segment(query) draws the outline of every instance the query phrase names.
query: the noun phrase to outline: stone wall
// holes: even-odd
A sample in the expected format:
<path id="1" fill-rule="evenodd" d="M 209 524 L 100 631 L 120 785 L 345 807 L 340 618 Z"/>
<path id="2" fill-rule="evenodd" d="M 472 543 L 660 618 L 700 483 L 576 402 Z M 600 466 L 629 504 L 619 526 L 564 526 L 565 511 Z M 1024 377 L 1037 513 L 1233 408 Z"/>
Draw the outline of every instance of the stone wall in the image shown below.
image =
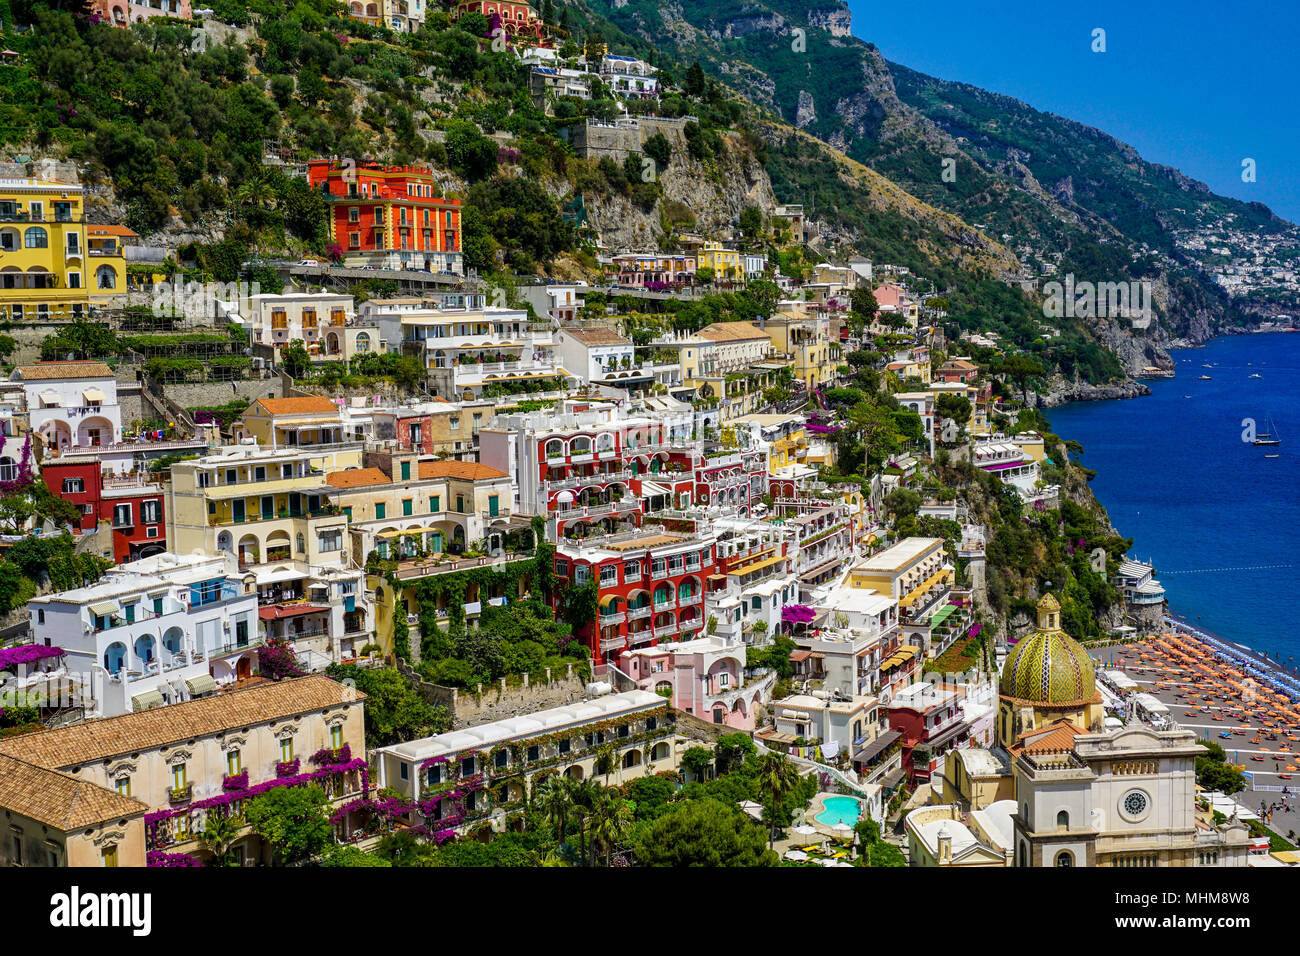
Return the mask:
<path id="1" fill-rule="evenodd" d="M 718 724 L 703 720 L 687 712 L 674 708 L 676 723 L 677 734 L 689 740 L 696 741 L 711 747 L 716 744 L 721 737 L 737 733 L 745 733 L 725 724 Z"/>
<path id="2" fill-rule="evenodd" d="M 172 384 L 164 386 L 166 396 L 183 408 L 206 406 L 219 406 L 237 400 L 250 403 L 258 398 L 270 397 L 281 398 L 281 387 L 278 379 L 273 377 L 261 380 L 239 380 L 227 382 L 215 382 Z"/>
<path id="3" fill-rule="evenodd" d="M 451 716 L 453 729 L 461 729 L 564 705 L 587 699 L 586 683 L 575 673 L 572 665 L 568 665 L 564 674 L 554 673 L 547 668 L 548 682 L 531 682 L 525 674 L 522 686 L 508 686 L 503 677 L 497 685 L 478 685 L 477 691 L 465 691 L 434 684 L 425 680 L 406 663 L 398 660 L 397 669 L 430 704 L 447 708 Z"/>

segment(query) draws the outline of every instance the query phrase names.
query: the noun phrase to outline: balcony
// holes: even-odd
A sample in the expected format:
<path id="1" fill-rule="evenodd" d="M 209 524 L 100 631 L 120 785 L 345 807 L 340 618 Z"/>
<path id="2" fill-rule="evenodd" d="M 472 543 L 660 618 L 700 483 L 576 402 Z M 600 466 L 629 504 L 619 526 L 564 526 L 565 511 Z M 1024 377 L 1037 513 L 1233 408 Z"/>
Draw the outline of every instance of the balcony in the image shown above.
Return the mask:
<path id="1" fill-rule="evenodd" d="M 672 623 L 653 627 L 653 635 L 656 639 L 674 635 L 679 632 L 680 626 L 676 623 Z"/>
<path id="2" fill-rule="evenodd" d="M 652 613 L 652 609 L 649 605 L 632 609 L 626 611 L 626 618 L 629 622 L 646 618 Z"/>
<path id="3" fill-rule="evenodd" d="M 683 608 L 699 604 L 702 599 L 702 595 L 698 594 L 694 594 L 683 597 L 679 597 L 677 602 L 678 606 Z"/>
<path id="4" fill-rule="evenodd" d="M 193 784 L 189 783 L 179 788 L 172 788 L 169 792 L 169 804 L 176 805 L 187 803 L 192 799 L 193 791 Z"/>
<path id="5" fill-rule="evenodd" d="M 670 598 L 665 601 L 658 601 L 654 602 L 653 607 L 654 612 L 657 613 L 672 610 L 677 606 L 676 599 Z"/>
<path id="6" fill-rule="evenodd" d="M 615 637 L 603 638 L 600 641 L 600 647 L 603 652 L 616 647 L 621 647 L 625 644 L 623 636 L 613 636 Z"/>
<path id="7" fill-rule="evenodd" d="M 599 625 L 602 629 L 606 627 L 622 625 L 628 617 L 624 612 L 610 614 L 601 614 L 599 617 Z"/>

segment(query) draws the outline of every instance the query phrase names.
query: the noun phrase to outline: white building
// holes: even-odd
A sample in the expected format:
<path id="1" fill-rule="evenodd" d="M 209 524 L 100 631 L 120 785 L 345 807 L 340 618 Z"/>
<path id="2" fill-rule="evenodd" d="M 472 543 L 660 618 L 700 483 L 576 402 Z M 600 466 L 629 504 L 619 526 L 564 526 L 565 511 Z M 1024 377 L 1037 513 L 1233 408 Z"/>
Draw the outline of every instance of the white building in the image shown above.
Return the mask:
<path id="1" fill-rule="evenodd" d="M 599 382 L 610 386 L 626 388 L 647 385 L 653 376 L 641 372 L 635 365 L 634 347 L 631 340 L 604 326 L 592 326 L 584 328 L 562 328 L 557 335 L 557 350 L 565 368 L 587 382 Z"/>
<path id="2" fill-rule="evenodd" d="M 340 330 L 353 323 L 355 316 L 353 296 L 319 292 L 250 295 L 247 301 L 247 314 L 239 315 L 249 330 L 251 342 L 280 349 L 295 340 L 301 340 L 314 357 L 343 356 L 343 346 L 338 336 Z M 335 348 L 330 350 L 327 337 L 330 332 L 335 332 Z M 376 342 L 370 351 L 380 351 Z"/>
<path id="3" fill-rule="evenodd" d="M 829 760 L 835 753 L 853 753 L 855 741 L 872 735 L 872 729 L 880 722 L 880 707 L 877 698 L 869 696 L 854 696 L 850 698 L 832 698 L 826 691 L 817 691 L 812 694 L 795 694 L 772 702 L 777 734 L 808 740 L 819 740 L 823 756 Z"/>
<path id="4" fill-rule="evenodd" d="M 30 429 L 41 441 L 45 449 L 57 452 L 116 444 L 122 439 L 122 417 L 117 395 L 116 376 L 105 363 L 94 361 L 61 361 L 16 367 L 10 380 L 19 384 L 24 395 Z"/>
<path id="5" fill-rule="evenodd" d="M 235 670 L 222 659 L 257 644 L 257 595 L 242 587 L 232 555 L 180 555 L 165 553 L 119 566 L 94 585 L 35 598 L 28 604 L 35 643 L 62 648 L 66 653 L 63 664 L 71 684 L 89 689 L 92 699 L 88 716 L 107 717 L 190 699 L 235 680 Z"/>

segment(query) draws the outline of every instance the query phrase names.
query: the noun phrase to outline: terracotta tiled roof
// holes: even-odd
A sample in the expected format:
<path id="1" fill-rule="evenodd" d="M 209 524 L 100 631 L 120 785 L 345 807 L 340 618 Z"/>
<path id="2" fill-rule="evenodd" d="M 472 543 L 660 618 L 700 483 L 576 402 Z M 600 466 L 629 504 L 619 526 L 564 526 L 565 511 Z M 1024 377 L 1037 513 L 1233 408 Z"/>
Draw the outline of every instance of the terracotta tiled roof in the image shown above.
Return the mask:
<path id="1" fill-rule="evenodd" d="M 112 820 L 117 820 L 142 814 L 148 810 L 147 805 L 138 800 L 120 795 L 116 792 L 60 772 L 44 768 L 10 756 L 0 755 L 0 807 L 66 833 Z"/>
<path id="2" fill-rule="evenodd" d="M 435 462 L 420 462 L 419 467 L 419 479 L 449 478 L 473 481 L 508 477 L 506 473 L 482 464 L 474 462 L 450 461 L 439 461 Z"/>
<path id="3" fill-rule="evenodd" d="M 632 344 L 631 340 L 606 327 L 597 326 L 581 328 L 567 328 L 563 330 L 566 335 L 588 346 L 621 345 L 628 345 Z"/>
<path id="4" fill-rule="evenodd" d="M 341 488 L 350 488 L 386 484 L 390 483 L 390 478 L 381 469 L 374 467 L 354 469 L 330 472 L 326 476 L 326 483 L 332 487 Z"/>
<path id="5" fill-rule="evenodd" d="M 101 224 L 87 225 L 87 232 L 89 236 L 104 236 L 108 235 L 129 238 L 137 238 L 139 234 L 126 227 L 121 225 Z"/>
<path id="6" fill-rule="evenodd" d="M 1074 738 L 1080 735 L 1086 735 L 1089 731 L 1068 720 L 1062 719 L 1039 729 L 1022 733 L 1018 738 L 1019 744 L 1011 749 L 1016 753 L 1057 753 L 1070 750 L 1074 747 Z"/>
<path id="7" fill-rule="evenodd" d="M 707 326 L 699 331 L 698 335 L 708 340 L 718 342 L 757 339 L 768 339 L 767 333 L 746 322 L 720 322 Z"/>
<path id="8" fill-rule="evenodd" d="M 266 412 L 272 415 L 304 414 L 315 413 L 338 413 L 338 407 L 331 399 L 321 396 L 300 397 L 273 399 L 267 398 L 259 399 L 256 404 L 261 405 Z"/>
<path id="9" fill-rule="evenodd" d="M 0 755 L 8 755 L 51 769 L 62 769 L 127 753 L 154 749 L 208 735 L 364 699 L 364 695 L 319 674 L 290 680 L 262 684 L 243 690 L 231 691 L 190 701 L 0 740 Z"/>
<path id="10" fill-rule="evenodd" d="M 94 378 L 114 378 L 114 372 L 105 363 L 91 360 L 80 361 L 44 362 L 33 365 L 20 366 L 15 370 L 20 380 L 27 381 Z"/>

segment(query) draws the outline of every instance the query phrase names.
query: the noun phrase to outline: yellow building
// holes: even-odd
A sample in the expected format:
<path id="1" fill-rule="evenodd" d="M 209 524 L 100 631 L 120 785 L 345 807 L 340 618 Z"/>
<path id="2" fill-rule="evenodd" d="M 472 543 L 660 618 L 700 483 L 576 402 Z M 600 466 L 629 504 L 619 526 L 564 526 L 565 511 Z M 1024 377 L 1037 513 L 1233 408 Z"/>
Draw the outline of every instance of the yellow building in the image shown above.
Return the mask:
<path id="1" fill-rule="evenodd" d="M 237 436 L 255 438 L 258 445 L 274 448 L 291 448 L 309 445 L 337 444 L 345 441 L 343 421 L 339 407 L 331 399 L 321 396 L 258 399 L 247 408 L 242 417 Z"/>
<path id="2" fill-rule="evenodd" d="M 361 448 L 329 451 L 271 450 L 242 445 L 228 447 L 216 454 L 173 464 L 166 492 L 168 550 L 189 553 L 199 549 L 205 553 L 234 552 L 243 571 L 264 564 L 291 562 L 315 568 L 349 566 L 346 517 L 327 501 L 326 472 L 361 466 Z"/>
<path id="3" fill-rule="evenodd" d="M 841 348 L 839 342 L 831 337 L 831 319 L 791 315 L 782 312 L 779 317 L 767 321 L 764 327 L 774 349 L 789 358 L 794 376 L 810 388 L 823 387 L 834 380 L 841 358 Z"/>
<path id="4" fill-rule="evenodd" d="M 282 765 L 296 763 L 294 773 L 313 773 L 330 764 L 343 768 L 337 773 L 322 773 L 316 783 L 338 804 L 362 795 L 364 776 L 350 761 L 365 758 L 363 694 L 318 674 L 291 680 L 265 682 L 248 688 L 130 714 L 79 723 L 0 741 L 0 806 L 10 808 L 12 782 L 5 771 L 20 763 L 43 771 L 53 785 L 43 798 L 66 812 L 89 846 L 59 845 L 60 865 L 107 866 L 144 865 L 145 849 L 207 856 L 201 836 L 207 810 L 188 808 L 191 801 L 222 794 L 227 778 L 244 776 L 248 787 L 283 778 Z M 270 864 L 271 849 L 245 825 L 238 828 L 232 847 L 235 860 Z M 148 829 L 144 824 L 145 811 L 168 811 Z"/>
<path id="5" fill-rule="evenodd" d="M 506 533 L 528 525 L 512 518 L 513 480 L 503 472 L 475 462 L 449 461 L 420 461 L 416 452 L 367 453 L 364 467 L 326 474 L 327 497 L 346 517 L 358 562 L 362 562 L 374 551 L 380 559 L 411 557 L 418 553 L 461 553 L 470 549 L 494 553 L 504 547 Z"/>
<path id="6" fill-rule="evenodd" d="M 150 809 L 140 801 L 66 773 L 0 753 L 0 803 L 8 829 L 0 844 L 0 867 L 142 867 L 146 865 L 144 814 Z"/>
<path id="7" fill-rule="evenodd" d="M 742 265 L 740 252 L 726 249 L 715 245 L 706 245 L 699 250 L 697 257 L 697 268 L 709 268 L 714 271 L 715 279 L 720 281 L 727 280 L 735 281 L 744 279 L 745 273 Z"/>
<path id="8" fill-rule="evenodd" d="M 14 321 L 37 317 L 69 317 L 86 313 L 89 304 L 87 274 L 87 233 L 82 186 L 53 180 L 27 178 L 0 181 L 0 317 Z"/>
<path id="9" fill-rule="evenodd" d="M 105 301 L 110 297 L 124 295 L 128 289 L 126 262 L 123 247 L 126 241 L 138 239 L 138 234 L 123 225 L 88 225 L 86 229 L 89 264 L 87 271 L 90 279 L 90 301 L 94 303 Z"/>
<path id="10" fill-rule="evenodd" d="M 1060 624 L 1060 604 L 1048 593 L 1037 604 L 1037 628 L 1034 634 L 1018 642 L 1004 662 L 999 688 L 997 739 L 1001 746 L 1010 750 L 1025 735 L 1062 720 L 1068 721 L 1088 732 L 1101 732 L 1104 716 L 1101 694 L 1096 690 L 1094 668 L 1086 649 L 1062 630 Z"/>

